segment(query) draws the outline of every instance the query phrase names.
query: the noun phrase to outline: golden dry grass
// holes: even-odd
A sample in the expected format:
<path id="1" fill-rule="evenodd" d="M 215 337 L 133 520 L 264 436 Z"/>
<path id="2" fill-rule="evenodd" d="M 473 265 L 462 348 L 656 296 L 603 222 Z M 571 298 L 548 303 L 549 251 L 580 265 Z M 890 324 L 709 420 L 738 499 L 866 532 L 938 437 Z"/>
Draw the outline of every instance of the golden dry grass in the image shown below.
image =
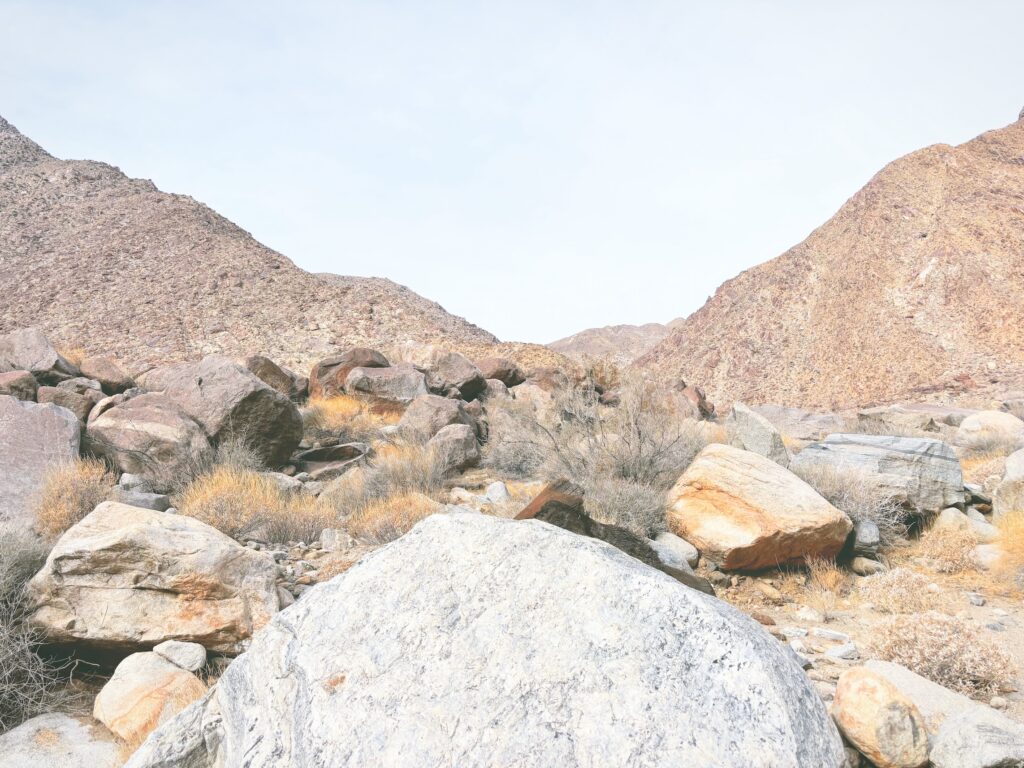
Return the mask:
<path id="1" fill-rule="evenodd" d="M 934 528 L 924 533 L 921 537 L 909 550 L 912 555 L 925 563 L 927 568 L 937 573 L 948 574 L 956 574 L 976 569 L 972 554 L 978 543 L 977 536 L 969 530 L 946 528 Z"/>
<path id="2" fill-rule="evenodd" d="M 395 540 L 407 532 L 419 521 L 442 510 L 443 506 L 423 493 L 401 493 L 401 494 L 371 501 L 349 517 L 347 521 L 347 529 L 351 535 L 369 543 L 382 544 Z"/>
<path id="3" fill-rule="evenodd" d="M 401 410 L 386 408 L 363 399 L 347 395 L 339 395 L 330 397 L 315 397 L 310 399 L 303 411 L 303 419 L 306 430 L 313 435 L 328 434 L 350 440 L 366 441 L 377 435 L 381 427 L 397 423 L 401 416 Z"/>
<path id="4" fill-rule="evenodd" d="M 997 570 L 1000 575 L 1009 576 L 1011 581 L 1015 581 L 1024 570 L 1024 510 L 1014 510 L 1004 514 L 996 524 L 999 531 L 999 537 L 998 542 L 1001 554 L 997 564 Z"/>
<path id="5" fill-rule="evenodd" d="M 872 604 L 879 612 L 898 614 L 911 614 L 934 609 L 939 603 L 940 595 L 930 587 L 931 581 L 923 575 L 906 568 L 895 568 L 889 571 L 864 578 L 858 582 L 857 597 L 858 601 Z"/>
<path id="6" fill-rule="evenodd" d="M 96 459 L 81 459 L 56 467 L 47 474 L 34 503 L 35 528 L 45 539 L 54 540 L 93 510 L 97 505 L 106 499 L 115 479 L 104 462 Z"/>
<path id="7" fill-rule="evenodd" d="M 237 537 L 260 531 L 272 541 L 304 540 L 309 542 L 336 519 L 332 509 L 317 499 L 304 493 L 290 493 L 282 491 L 272 480 L 253 471 L 227 466 L 218 466 L 212 471 L 197 478 L 174 500 L 181 513 L 196 518 L 229 535 Z"/>
<path id="8" fill-rule="evenodd" d="M 807 576 L 805 590 L 805 600 L 809 606 L 820 613 L 827 622 L 835 610 L 842 592 L 848 581 L 848 574 L 837 566 L 834 560 L 821 558 L 812 558 L 807 561 Z"/>
<path id="9" fill-rule="evenodd" d="M 961 458 L 961 466 L 964 482 L 982 485 L 988 476 L 996 475 L 1001 476 L 1004 471 L 1007 453 L 1001 451 L 976 454 L 968 454 Z"/>
<path id="10" fill-rule="evenodd" d="M 81 366 L 82 361 L 88 356 L 88 351 L 79 346 L 68 344 L 70 345 L 61 345 L 54 347 L 58 354 L 77 368 Z"/>

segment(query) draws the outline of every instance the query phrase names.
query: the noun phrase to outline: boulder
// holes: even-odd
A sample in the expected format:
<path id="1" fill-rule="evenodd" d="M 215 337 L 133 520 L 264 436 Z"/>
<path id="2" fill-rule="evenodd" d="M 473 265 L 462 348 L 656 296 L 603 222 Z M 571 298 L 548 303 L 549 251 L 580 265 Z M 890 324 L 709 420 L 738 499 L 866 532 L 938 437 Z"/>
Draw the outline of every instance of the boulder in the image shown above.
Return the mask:
<path id="1" fill-rule="evenodd" d="M 364 395 L 389 402 L 408 403 L 417 397 L 428 393 L 425 375 L 410 364 L 401 364 L 387 368 L 365 367 L 353 368 L 346 377 L 344 387 L 346 393 Z"/>
<path id="2" fill-rule="evenodd" d="M 36 399 L 41 403 L 52 403 L 68 409 L 74 413 L 81 423 L 85 423 L 91 411 L 104 397 L 103 393 L 98 384 L 94 388 L 78 385 L 78 382 L 91 381 L 86 379 L 74 378 L 63 382 L 55 387 L 43 386 L 38 389 Z"/>
<path id="3" fill-rule="evenodd" d="M 855 556 L 871 558 L 876 556 L 881 544 L 881 536 L 879 527 L 874 521 L 867 519 L 855 521 L 851 545 L 851 553 Z"/>
<path id="4" fill-rule="evenodd" d="M 324 481 L 334 479 L 360 463 L 369 452 L 370 446 L 364 443 L 347 443 L 337 445 L 314 448 L 301 451 L 293 456 L 293 465 L 301 472 L 308 473 L 312 481 Z"/>
<path id="5" fill-rule="evenodd" d="M 22 401 L 9 396 L 0 395 L 0 521 L 30 522 L 32 499 L 41 488 L 47 474 L 54 468 L 78 458 L 80 443 L 80 425 L 74 414 L 66 409 L 52 404 L 40 404 Z"/>
<path id="6" fill-rule="evenodd" d="M 806 469 L 835 470 L 843 472 L 856 472 L 864 483 L 873 483 L 878 491 L 921 514 L 932 513 L 964 501 L 963 480 L 959 461 L 952 447 L 941 441 L 930 439 L 841 433 L 830 435 L 823 441 L 808 445 L 793 458 L 791 468 L 798 472 Z"/>
<path id="7" fill-rule="evenodd" d="M 465 424 L 451 424 L 442 428 L 429 440 L 427 444 L 441 467 L 442 472 L 446 474 L 463 471 L 477 464 L 480 459 L 480 452 L 475 432 L 472 427 Z"/>
<path id="8" fill-rule="evenodd" d="M 961 531 L 966 532 L 974 536 L 979 543 L 987 544 L 995 542 L 999 537 L 999 531 L 995 526 L 985 521 L 979 521 L 971 518 L 956 508 L 947 508 L 938 515 L 933 524 L 933 529 Z"/>
<path id="9" fill-rule="evenodd" d="M 486 380 L 496 380 L 502 383 L 505 387 L 510 388 L 522 383 L 526 380 L 525 374 L 519 366 L 509 358 L 493 356 L 476 361 L 476 365 Z"/>
<path id="10" fill-rule="evenodd" d="M 304 394 L 306 379 L 278 365 L 267 357 L 260 355 L 251 355 L 239 361 L 244 368 L 270 387 L 281 394 L 293 400 L 299 400 Z"/>
<path id="11" fill-rule="evenodd" d="M 726 419 L 726 426 L 730 436 L 730 441 L 734 446 L 766 457 L 785 467 L 789 466 L 790 456 L 779 432 L 767 419 L 742 403 L 738 402 L 733 405 Z"/>
<path id="12" fill-rule="evenodd" d="M 41 571 L 29 583 L 36 609 L 31 620 L 52 643 L 74 643 L 95 648 L 135 650 L 172 639 L 198 643 L 219 653 L 237 653 L 243 650 L 253 632 L 263 626 L 278 609 L 275 563 L 268 554 L 248 549 L 213 528 L 190 517 L 104 502 L 58 540 Z"/>
<path id="13" fill-rule="evenodd" d="M 155 652 L 143 652 L 130 655 L 120 662 L 111 678 L 98 693 L 94 702 L 93 716 L 113 733 L 129 744 L 140 744 L 153 730 L 205 694 L 207 689 L 199 678 Z"/>
<path id="14" fill-rule="evenodd" d="M 16 370 L 8 372 L 0 373 L 0 395 L 10 396 L 23 401 L 35 401 L 38 388 L 38 384 L 35 378 L 30 372 L 22 370 Z"/>
<path id="15" fill-rule="evenodd" d="M 181 668 L 190 672 L 195 672 L 205 666 L 207 657 L 206 650 L 201 644 L 169 640 L 155 645 L 152 651 Z"/>
<path id="16" fill-rule="evenodd" d="M 506 400 L 511 399 L 512 395 L 506 385 L 499 380 L 487 379 L 483 391 L 479 394 L 479 399 L 485 402 L 492 400 Z"/>
<path id="17" fill-rule="evenodd" d="M 852 528 L 851 521 L 796 475 L 763 456 L 722 444 L 712 444 L 703 449 L 668 494 L 668 519 L 671 530 L 694 545 L 704 555 L 728 570 L 752 570 L 802 562 L 808 557 L 833 557 L 839 552 Z"/>
<path id="18" fill-rule="evenodd" d="M 447 425 L 462 424 L 475 429 L 476 424 L 461 402 L 436 395 L 427 394 L 416 397 L 407 408 L 398 425 L 400 430 L 423 440 L 429 440 Z"/>
<path id="19" fill-rule="evenodd" d="M 120 745 L 111 733 L 102 726 L 89 718 L 77 717 L 61 713 L 50 713 L 34 717 L 0 736 L 0 768 L 117 768 L 122 765 Z"/>
<path id="20" fill-rule="evenodd" d="M 196 461 L 209 451 L 210 445 L 203 428 L 164 393 L 147 393 L 128 398 L 119 394 L 120 402 L 110 403 L 111 407 L 105 409 L 106 401 L 97 406 L 87 426 L 86 440 L 89 451 L 108 460 L 121 471 L 142 477 L 156 490 L 166 490 L 171 482 L 186 476 Z"/>
<path id="21" fill-rule="evenodd" d="M 845 420 L 840 414 L 829 412 L 813 412 L 800 409 L 767 404 L 755 406 L 751 409 L 763 416 L 778 429 L 783 436 L 800 443 L 817 441 L 832 433 L 841 432 L 845 429 Z"/>
<path id="22" fill-rule="evenodd" d="M 844 671 L 839 678 L 832 705 L 832 715 L 843 735 L 852 744 L 878 768 L 920 768 L 928 763 L 928 737 L 922 716 L 912 701 L 901 693 L 898 688 L 884 677 L 863 667 L 857 667 Z"/>
<path id="23" fill-rule="evenodd" d="M 0 357 L 8 361 L 14 369 L 27 370 L 42 384 L 54 385 L 62 381 L 79 375 L 78 369 L 58 353 L 39 329 L 27 328 L 12 332 L 4 336 L 0 336 Z"/>
<path id="24" fill-rule="evenodd" d="M 326 358 L 313 365 L 309 375 L 309 393 L 311 397 L 331 397 L 346 391 L 346 381 L 351 371 L 357 368 L 371 369 L 378 368 L 388 368 L 390 364 L 387 358 L 379 352 L 365 348 L 352 348 L 341 354 Z"/>
<path id="25" fill-rule="evenodd" d="M 699 387 L 695 385 L 682 386 L 680 393 L 695 407 L 700 418 L 707 419 L 714 419 L 716 411 L 714 404 L 707 400 L 704 391 Z"/>
<path id="26" fill-rule="evenodd" d="M 558 766 L 683 765 L 693 768 L 749 768 L 751 764 L 808 768 L 839 768 L 846 761 L 842 742 L 816 691 L 791 655 L 753 620 L 727 604 L 680 585 L 609 546 L 536 521 L 514 522 L 468 512 L 431 516 L 397 541 L 367 556 L 341 576 L 313 588 L 255 637 L 250 650 L 231 664 L 209 696 L 160 728 L 131 758 L 126 768 L 209 768 L 213 766 L 472 765 Z M 423 578 L 422 563 L 431 563 L 430 578 Z"/>
<path id="27" fill-rule="evenodd" d="M 933 768 L 1019 768 L 1024 765 L 1024 726 L 987 707 L 976 706 L 946 720 L 939 728 L 933 744 L 931 759 Z"/>
<path id="28" fill-rule="evenodd" d="M 679 568 L 682 562 L 691 568 L 696 567 L 699 561 L 699 552 L 693 545 L 681 538 L 669 532 L 662 532 L 656 536 L 652 544 L 662 562 L 673 567 Z"/>
<path id="29" fill-rule="evenodd" d="M 484 390 L 486 383 L 485 375 L 467 358 L 456 352 L 435 347 L 431 347 L 425 357 L 420 359 L 418 365 L 427 375 L 428 385 L 433 392 L 446 393 L 456 390 L 460 398 L 467 401 L 475 398 Z"/>
<path id="30" fill-rule="evenodd" d="M 250 446 L 268 466 L 277 466 L 286 462 L 302 438 L 303 426 L 299 411 L 290 399 L 270 387 L 240 365 L 225 357 L 210 355 L 199 362 L 175 365 L 153 370 L 143 376 L 141 382 L 146 389 L 163 391 L 167 397 L 201 425 L 214 446 L 230 439 L 240 439 Z"/>
<path id="31" fill-rule="evenodd" d="M 1015 511 L 1024 511 L 1024 449 L 1019 449 L 1006 458 L 1003 478 L 995 488 L 992 499 L 993 520 L 997 521 L 1003 518 L 1007 513 Z"/>
<path id="32" fill-rule="evenodd" d="M 958 427 L 965 418 L 977 412 L 976 410 L 933 404 L 897 404 L 863 409 L 857 411 L 857 421 L 860 431 L 866 431 L 878 434 L 900 434 L 906 431 L 943 432 L 949 427 Z"/>
<path id="33" fill-rule="evenodd" d="M 98 381 L 104 392 L 109 395 L 118 394 L 134 386 L 134 381 L 113 358 L 106 356 L 89 356 L 82 360 L 80 367 L 82 376 Z"/>
<path id="34" fill-rule="evenodd" d="M 555 501 L 585 515 L 584 502 L 584 490 L 578 485 L 566 479 L 562 478 L 548 483 L 516 516 L 517 520 L 533 519 L 550 501 Z"/>
<path id="35" fill-rule="evenodd" d="M 1024 421 L 1009 413 L 992 410 L 988 411 L 980 411 L 964 419 L 961 423 L 954 438 L 954 443 L 963 448 L 976 451 L 985 451 L 1009 447 L 1013 450 L 1024 446 Z"/>
<path id="36" fill-rule="evenodd" d="M 532 370 L 525 382 L 517 387 L 528 384 L 539 388 L 549 394 L 559 390 L 568 388 L 571 382 L 568 375 L 560 369 L 552 367 L 540 367 Z"/>

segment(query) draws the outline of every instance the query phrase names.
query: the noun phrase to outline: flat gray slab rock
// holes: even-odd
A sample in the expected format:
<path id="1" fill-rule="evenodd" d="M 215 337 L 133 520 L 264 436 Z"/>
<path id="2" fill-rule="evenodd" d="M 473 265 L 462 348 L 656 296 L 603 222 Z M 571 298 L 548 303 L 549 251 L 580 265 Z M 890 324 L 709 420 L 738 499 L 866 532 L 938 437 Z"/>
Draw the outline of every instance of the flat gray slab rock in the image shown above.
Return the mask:
<path id="1" fill-rule="evenodd" d="M 580 537 L 538 521 L 514 521 L 454 512 L 428 518 L 399 540 L 369 556 L 341 576 L 311 590 L 256 635 L 249 651 L 231 664 L 212 693 L 157 730 L 128 763 L 128 768 L 403 766 L 686 766 L 690 768 L 839 768 L 845 760 L 842 742 L 823 704 L 794 658 L 753 620 L 723 602 L 687 588 L 604 543 Z"/>
<path id="2" fill-rule="evenodd" d="M 70 411 L 54 404 L 40 404 L 22 401 L 10 396 L 0 395 L 0 521 L 27 521 L 33 498 L 40 489 L 46 474 L 57 465 L 70 462 L 79 455 L 80 427 L 77 417 Z"/>
<path id="3" fill-rule="evenodd" d="M 0 736 L 0 768 L 116 768 L 121 765 L 120 746 L 113 736 L 105 727 L 89 718 L 77 718 L 66 714 L 53 713 L 37 716 Z"/>

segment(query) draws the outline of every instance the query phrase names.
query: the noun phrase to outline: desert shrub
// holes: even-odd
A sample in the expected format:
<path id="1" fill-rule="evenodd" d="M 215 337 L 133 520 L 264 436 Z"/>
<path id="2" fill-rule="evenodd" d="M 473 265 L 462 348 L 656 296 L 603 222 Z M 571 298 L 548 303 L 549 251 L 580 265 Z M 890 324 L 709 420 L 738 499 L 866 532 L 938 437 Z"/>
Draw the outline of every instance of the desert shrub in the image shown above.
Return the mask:
<path id="1" fill-rule="evenodd" d="M 373 500 L 361 507 L 346 520 L 346 527 L 351 535 L 368 543 L 375 544 L 382 544 L 395 540 L 407 532 L 419 521 L 443 509 L 442 505 L 424 494 L 414 492 L 400 494 Z"/>
<path id="2" fill-rule="evenodd" d="M 876 629 L 872 646 L 874 651 L 880 658 L 897 663 L 943 686 L 971 695 L 990 692 L 1013 677 L 1013 664 L 1008 655 L 990 638 L 969 621 L 934 612 L 917 615 L 893 617 Z"/>
<path id="3" fill-rule="evenodd" d="M 875 609 L 885 613 L 910 614 L 930 610 L 936 606 L 938 597 L 930 588 L 931 583 L 926 577 L 905 568 L 895 568 L 889 571 L 873 575 L 860 580 L 858 584 L 858 592 L 861 599 L 874 605 Z"/>
<path id="4" fill-rule="evenodd" d="M 616 525 L 643 537 L 650 538 L 666 530 L 664 493 L 649 486 L 611 476 L 592 478 L 585 486 L 585 505 L 588 515 L 599 522 Z"/>
<path id="5" fill-rule="evenodd" d="M 583 376 L 585 381 L 593 388 L 600 391 L 610 391 L 620 386 L 622 378 L 620 369 L 611 359 L 601 357 L 593 358 L 589 357 L 584 359 L 583 364 L 584 369 Z"/>
<path id="6" fill-rule="evenodd" d="M 906 535 L 910 518 L 906 509 L 894 498 L 876 485 L 865 472 L 828 465 L 809 465 L 795 467 L 794 472 L 834 506 L 847 514 L 855 523 L 866 520 L 875 523 L 879 530 L 882 547 L 890 547 Z"/>
<path id="7" fill-rule="evenodd" d="M 200 476 L 175 497 L 175 503 L 180 513 L 193 517 L 231 536 L 238 538 L 258 533 L 272 541 L 311 540 L 334 521 L 333 510 L 315 498 L 304 493 L 281 490 L 273 480 L 250 470 L 224 464 Z"/>
<path id="8" fill-rule="evenodd" d="M 27 582 L 43 565 L 47 552 L 45 544 L 30 533 L 7 526 L 0 528 L 0 734 L 29 718 L 59 708 L 68 701 L 65 684 L 66 669 L 42 658 L 36 651 L 41 639 L 36 631 L 26 623 L 30 608 L 26 593 Z"/>
<path id="9" fill-rule="evenodd" d="M 180 495 L 196 480 L 221 468 L 227 468 L 239 471 L 255 472 L 267 468 L 253 447 L 253 442 L 244 435 L 236 434 L 213 447 L 206 447 L 187 456 L 173 468 L 157 462 L 148 462 L 144 474 L 156 488 L 163 489 L 173 495 Z"/>
<path id="10" fill-rule="evenodd" d="M 816 557 L 808 559 L 806 564 L 807 570 L 807 576 L 805 584 L 805 597 L 809 606 L 819 612 L 826 620 L 830 619 L 835 610 L 843 589 L 846 584 L 848 577 L 847 573 L 838 567 L 833 559 Z"/>
<path id="11" fill-rule="evenodd" d="M 339 438 L 344 442 L 367 442 L 379 435 L 381 426 L 396 422 L 400 414 L 375 409 L 366 401 L 346 394 L 326 398 L 320 397 L 311 398 L 302 413 L 305 434 L 314 438 L 327 436 Z"/>
<path id="12" fill-rule="evenodd" d="M 976 454 L 961 456 L 961 467 L 965 483 L 975 483 L 979 485 L 984 485 L 986 480 L 992 476 L 1003 476 L 1005 469 L 1006 456 L 1002 454 Z"/>
<path id="13" fill-rule="evenodd" d="M 55 539 L 93 510 L 97 505 L 106 499 L 116 480 L 104 462 L 96 459 L 80 459 L 60 465 L 48 472 L 34 503 L 35 528 L 41 535 L 50 540 Z"/>
<path id="14" fill-rule="evenodd" d="M 973 551 L 978 543 L 977 536 L 969 530 L 948 528 L 933 528 L 922 535 L 914 547 L 915 553 L 924 560 L 929 568 L 937 573 L 952 574 L 975 569 Z"/>

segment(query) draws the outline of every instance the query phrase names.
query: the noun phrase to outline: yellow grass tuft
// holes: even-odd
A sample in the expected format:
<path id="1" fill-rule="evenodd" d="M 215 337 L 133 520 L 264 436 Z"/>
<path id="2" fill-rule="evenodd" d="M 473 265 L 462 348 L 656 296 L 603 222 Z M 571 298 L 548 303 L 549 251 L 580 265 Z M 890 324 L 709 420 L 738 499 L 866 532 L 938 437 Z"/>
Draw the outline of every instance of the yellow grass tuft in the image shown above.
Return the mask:
<path id="1" fill-rule="evenodd" d="M 84 517 L 106 498 L 116 480 L 103 461 L 89 458 L 76 460 L 56 467 L 46 475 L 34 505 L 35 529 L 45 538 L 54 540 Z"/>
<path id="2" fill-rule="evenodd" d="M 66 345 L 54 347 L 58 354 L 77 368 L 81 366 L 82 361 L 88 356 L 88 351 L 80 346 Z"/>
<path id="3" fill-rule="evenodd" d="M 982 485 L 987 478 L 994 475 L 1002 476 L 1004 472 L 1006 453 L 1001 451 L 965 455 L 961 459 L 961 466 L 964 482 Z"/>
<path id="4" fill-rule="evenodd" d="M 917 556 L 926 562 L 929 569 L 941 574 L 956 574 L 976 569 L 972 553 L 978 542 L 977 536 L 968 529 L 934 528 L 925 533 L 910 550 Z"/>
<path id="5" fill-rule="evenodd" d="M 841 592 L 847 583 L 848 575 L 838 567 L 833 559 L 811 558 L 807 562 L 806 600 L 810 607 L 819 612 L 827 621 L 835 611 Z"/>
<path id="6" fill-rule="evenodd" d="M 306 430 L 314 434 L 324 433 L 350 440 L 366 441 L 377 435 L 381 427 L 397 423 L 401 416 L 401 411 L 378 407 L 366 400 L 348 395 L 339 395 L 330 397 L 315 397 L 310 399 L 303 411 L 303 419 Z"/>
<path id="7" fill-rule="evenodd" d="M 1024 510 L 1013 510 L 1003 515 L 997 523 L 999 534 L 998 544 L 1002 554 L 997 564 L 997 570 L 1003 574 L 1008 574 L 1015 579 L 1024 571 Z"/>
<path id="8" fill-rule="evenodd" d="M 350 534 L 355 537 L 371 543 L 382 544 L 395 540 L 410 530 L 416 523 L 442 510 L 443 506 L 423 493 L 401 493 L 391 497 L 372 501 L 350 516 L 347 521 L 347 527 Z"/>

